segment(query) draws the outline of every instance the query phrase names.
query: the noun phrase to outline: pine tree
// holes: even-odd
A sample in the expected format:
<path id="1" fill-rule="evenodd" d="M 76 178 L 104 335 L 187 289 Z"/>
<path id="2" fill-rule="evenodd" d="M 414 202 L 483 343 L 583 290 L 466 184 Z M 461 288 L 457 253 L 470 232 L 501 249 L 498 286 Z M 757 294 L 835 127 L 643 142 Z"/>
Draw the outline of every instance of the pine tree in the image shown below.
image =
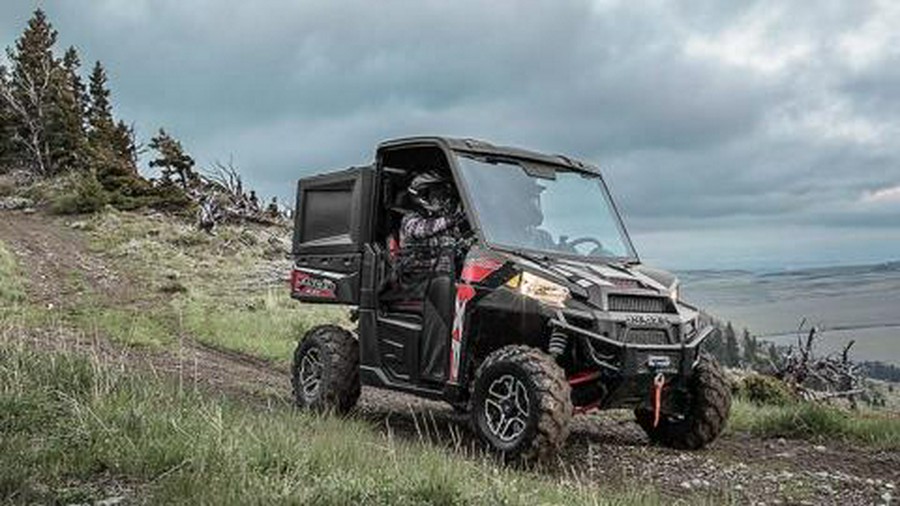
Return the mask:
<path id="1" fill-rule="evenodd" d="M 88 140 L 85 131 L 85 94 L 84 85 L 78 73 L 80 66 L 80 59 L 75 48 L 70 46 L 63 57 L 62 66 L 54 77 L 54 106 L 51 110 L 48 138 L 51 150 L 51 158 L 59 169 L 86 169 L 89 164 Z"/>
<path id="2" fill-rule="evenodd" d="M 112 107 L 110 101 L 110 92 L 107 86 L 107 78 L 105 70 L 101 63 L 97 60 L 92 70 L 89 82 L 89 102 L 87 110 L 87 117 L 92 145 L 97 145 L 107 143 L 115 126 L 112 114 Z"/>
<path id="3" fill-rule="evenodd" d="M 49 118 L 53 101 L 53 82 L 58 66 L 53 56 L 52 48 L 57 38 L 57 33 L 47 20 L 43 10 L 37 9 L 28 23 L 27 27 L 15 44 L 15 48 L 7 48 L 7 58 L 11 65 L 11 71 L 8 79 L 0 90 L 0 94 L 8 109 L 12 114 L 12 124 L 13 138 L 19 158 L 31 165 L 33 170 L 40 175 L 48 175 L 54 171 L 50 157 L 50 148 L 48 138 Z"/>
<path id="4" fill-rule="evenodd" d="M 99 180 L 105 189 L 116 194 L 128 196 L 138 196 L 145 192 L 148 187 L 139 175 L 137 168 L 137 153 L 132 129 L 123 122 L 116 122 L 113 115 L 107 76 L 102 64 L 98 61 L 94 65 L 90 78 L 88 88 L 87 115 L 88 135 L 94 166 Z"/>
<path id="5" fill-rule="evenodd" d="M 112 146 L 119 157 L 130 171 L 134 177 L 138 177 L 139 175 L 137 167 L 138 163 L 138 148 L 133 127 L 127 124 L 123 121 L 119 120 L 115 128 L 114 134 L 112 137 Z"/>
<path id="6" fill-rule="evenodd" d="M 737 341 L 736 335 L 731 322 L 728 322 L 724 331 L 725 351 L 725 363 L 729 366 L 735 366 L 739 365 L 740 357 L 740 352 Z"/>
<path id="7" fill-rule="evenodd" d="M 98 60 L 93 69 L 90 79 L 87 106 L 87 120 L 91 145 L 96 150 L 108 151 L 110 155 L 118 159 L 127 173 L 137 177 L 137 151 L 133 129 L 121 120 L 116 122 L 112 112 L 111 93 L 108 87 L 108 78 L 102 65 Z"/>
<path id="8" fill-rule="evenodd" d="M 780 366 L 781 362 L 781 356 L 778 349 L 774 343 L 770 343 L 768 347 L 768 358 L 772 365 L 776 367 Z"/>
<path id="9" fill-rule="evenodd" d="M 199 180 L 199 176 L 193 171 L 194 161 L 184 150 L 180 142 L 169 135 L 164 129 L 160 128 L 158 134 L 151 139 L 149 147 L 157 152 L 157 157 L 149 162 L 150 167 L 160 168 L 162 179 L 165 184 L 178 184 L 182 189 L 186 190 L 194 186 Z"/>
<path id="10" fill-rule="evenodd" d="M 742 341 L 743 349 L 743 361 L 746 366 L 752 368 L 758 361 L 758 344 L 755 338 L 750 333 L 748 329 L 744 328 L 743 331 Z"/>
<path id="11" fill-rule="evenodd" d="M 78 108 L 81 113 L 83 121 L 86 121 L 89 104 L 89 97 L 86 86 L 80 76 L 81 60 L 75 47 L 71 45 L 64 55 L 63 60 L 63 67 L 68 75 L 72 93 L 78 103 Z M 86 130 L 86 123 L 81 126 Z"/>
<path id="12" fill-rule="evenodd" d="M 83 113 L 73 77 L 77 74 L 77 54 L 71 49 L 67 54 L 67 61 L 61 61 L 54 56 L 53 49 L 57 39 L 57 33 L 47 19 L 43 11 L 38 9 L 29 21 L 27 26 L 13 48 L 7 48 L 7 59 L 11 65 L 9 76 L 0 87 L 0 97 L 7 109 L 14 147 L 13 155 L 40 176 L 46 176 L 83 165 L 85 161 L 85 139 L 83 125 Z"/>

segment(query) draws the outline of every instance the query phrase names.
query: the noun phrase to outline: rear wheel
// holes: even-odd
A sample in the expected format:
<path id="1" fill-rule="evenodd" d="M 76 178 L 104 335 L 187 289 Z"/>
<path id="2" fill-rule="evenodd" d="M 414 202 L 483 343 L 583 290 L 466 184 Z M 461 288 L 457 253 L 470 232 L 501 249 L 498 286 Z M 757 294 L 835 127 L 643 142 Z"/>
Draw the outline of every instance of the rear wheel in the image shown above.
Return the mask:
<path id="1" fill-rule="evenodd" d="M 550 456 L 562 445 L 569 433 L 569 424 L 572 414 L 571 391 L 563 370 L 552 358 L 536 349 L 525 346 L 514 345 L 501 348 L 487 357 L 476 372 L 470 411 L 471 421 L 480 438 L 493 449 L 503 454 L 506 459 L 536 460 Z"/>
<path id="2" fill-rule="evenodd" d="M 674 448 L 695 450 L 702 448 L 716 439 L 724 428 L 729 415 L 731 403 L 731 393 L 722 369 L 714 359 L 704 353 L 699 361 L 688 384 L 688 405 L 683 416 L 661 416 L 657 426 L 653 428 L 653 412 L 643 407 L 636 410 L 637 421 L 647 434 L 651 441 Z"/>
<path id="3" fill-rule="evenodd" d="M 299 407 L 321 412 L 332 411 L 339 413 L 346 413 L 355 405 L 360 393 L 359 366 L 359 350 L 357 341 L 350 332 L 343 328 L 331 325 L 322 325 L 310 330 L 296 348 L 292 369 L 292 385 L 295 404 Z"/>

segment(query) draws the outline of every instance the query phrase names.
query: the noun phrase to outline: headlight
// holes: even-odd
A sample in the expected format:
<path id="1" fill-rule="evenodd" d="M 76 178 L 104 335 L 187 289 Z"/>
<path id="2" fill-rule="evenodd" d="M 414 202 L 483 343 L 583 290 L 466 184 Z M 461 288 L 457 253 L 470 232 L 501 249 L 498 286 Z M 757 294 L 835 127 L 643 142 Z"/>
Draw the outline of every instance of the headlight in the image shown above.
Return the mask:
<path id="1" fill-rule="evenodd" d="M 680 299 L 680 285 L 676 283 L 670 290 L 669 295 L 671 299 L 675 302 L 678 302 Z"/>
<path id="2" fill-rule="evenodd" d="M 570 295 L 569 289 L 557 283 L 545 279 L 527 272 L 524 272 L 515 276 L 507 282 L 507 286 L 515 289 L 521 294 L 545 303 L 554 307 L 563 307 L 565 301 Z"/>

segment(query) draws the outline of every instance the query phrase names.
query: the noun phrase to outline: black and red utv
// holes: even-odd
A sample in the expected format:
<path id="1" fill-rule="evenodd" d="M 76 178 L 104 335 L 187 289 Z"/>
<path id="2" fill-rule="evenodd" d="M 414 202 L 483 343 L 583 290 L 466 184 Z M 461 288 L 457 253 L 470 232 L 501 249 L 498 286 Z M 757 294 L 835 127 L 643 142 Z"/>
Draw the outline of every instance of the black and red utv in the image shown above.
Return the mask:
<path id="1" fill-rule="evenodd" d="M 418 137 L 387 141 L 378 146 L 374 164 L 301 179 L 297 190 L 291 294 L 298 301 L 350 305 L 358 327 L 353 331 L 332 325 L 313 328 L 300 342 L 294 356 L 292 379 L 296 403 L 303 408 L 344 412 L 353 407 L 364 384 L 446 401 L 469 416 L 475 431 L 491 447 L 511 458 L 530 459 L 549 455 L 565 441 L 572 415 L 595 409 L 630 408 L 652 441 L 679 448 L 698 449 L 716 439 L 729 416 L 730 392 L 718 363 L 700 351 L 700 344 L 715 331 L 696 308 L 681 300 L 675 276 L 641 264 L 598 168 L 560 155 L 548 155 L 466 139 Z M 438 171 L 455 184 L 466 217 L 452 272 L 436 272 L 412 300 L 399 300 L 391 292 L 398 289 L 394 266 L 404 252 L 394 249 L 402 216 L 412 211 L 405 187 L 422 171 Z"/>

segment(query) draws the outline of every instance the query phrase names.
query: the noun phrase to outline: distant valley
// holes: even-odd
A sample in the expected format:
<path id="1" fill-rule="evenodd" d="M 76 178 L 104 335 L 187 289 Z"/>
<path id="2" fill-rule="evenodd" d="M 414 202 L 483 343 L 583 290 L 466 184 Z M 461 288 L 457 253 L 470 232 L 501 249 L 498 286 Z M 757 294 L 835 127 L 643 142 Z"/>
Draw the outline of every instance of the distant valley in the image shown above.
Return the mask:
<path id="1" fill-rule="evenodd" d="M 824 331 L 819 351 L 825 353 L 839 351 L 851 338 L 856 340 L 852 356 L 857 360 L 869 360 L 900 364 L 900 261 L 874 265 L 830 267 L 773 272 L 731 271 L 684 271 L 678 273 L 681 279 L 683 298 L 698 305 L 722 320 L 731 321 L 737 329 L 745 327 L 759 337 L 784 345 L 796 342 L 798 327 L 803 319 Z"/>

